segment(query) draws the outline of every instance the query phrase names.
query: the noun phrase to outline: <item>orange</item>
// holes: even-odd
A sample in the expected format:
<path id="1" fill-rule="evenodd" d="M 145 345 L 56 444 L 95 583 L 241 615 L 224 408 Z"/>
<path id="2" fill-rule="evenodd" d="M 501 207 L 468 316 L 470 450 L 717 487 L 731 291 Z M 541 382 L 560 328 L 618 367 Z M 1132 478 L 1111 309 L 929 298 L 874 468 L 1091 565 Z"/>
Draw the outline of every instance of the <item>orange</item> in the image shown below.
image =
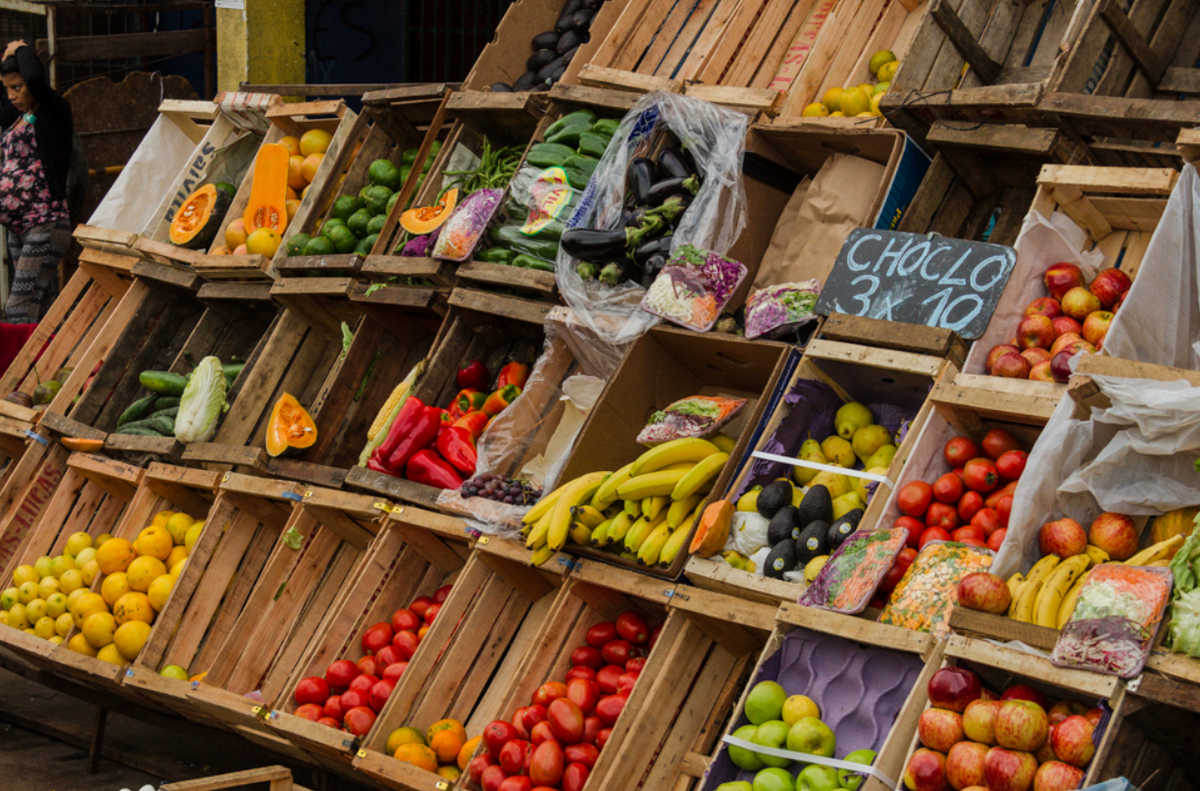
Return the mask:
<path id="1" fill-rule="evenodd" d="M 443 731 L 449 730 L 457 736 L 460 746 L 467 741 L 467 736 L 465 730 L 459 721 L 452 719 L 444 719 L 438 721 L 431 725 L 427 731 L 427 742 L 432 745 L 435 735 Z"/>
<path id="2" fill-rule="evenodd" d="M 425 744 L 424 735 L 417 729 L 409 727 L 402 727 L 394 730 L 388 737 L 385 749 L 388 754 L 394 754 L 399 747 L 405 744 Z"/>
<path id="3" fill-rule="evenodd" d="M 97 655 L 96 649 L 93 648 L 82 634 L 76 634 L 66 643 L 69 650 L 88 656 L 93 657 Z"/>
<path id="4" fill-rule="evenodd" d="M 125 571 L 137 555 L 130 541 L 122 538 L 111 538 L 98 548 L 95 559 L 99 565 L 100 571 L 106 575 Z"/>
<path id="5" fill-rule="evenodd" d="M 81 631 L 87 641 L 93 648 L 98 649 L 113 643 L 114 635 L 117 625 L 112 615 L 106 612 L 96 612 L 87 616 L 83 621 Z"/>
<path id="6" fill-rule="evenodd" d="M 152 582 L 159 577 L 167 573 L 166 567 L 162 560 L 152 556 L 143 555 L 131 563 L 126 574 L 129 587 L 133 590 L 144 593 L 148 591 Z"/>
<path id="7" fill-rule="evenodd" d="M 394 758 L 430 772 L 435 772 L 438 767 L 437 756 L 430 748 L 424 745 L 413 743 L 401 745 L 394 754 Z"/>
<path id="8" fill-rule="evenodd" d="M 300 155 L 307 157 L 316 153 L 324 153 L 329 147 L 332 137 L 330 133 L 322 129 L 310 129 L 302 135 L 299 141 Z"/>
<path id="9" fill-rule="evenodd" d="M 465 743 L 459 753 L 457 760 L 457 765 L 460 769 L 465 771 L 476 750 L 481 739 L 481 736 L 476 736 Z"/>
<path id="10" fill-rule="evenodd" d="M 303 166 L 306 159 L 301 156 L 291 156 L 289 159 L 287 184 L 290 189 L 303 189 L 308 183 L 305 179 L 303 173 Z"/>
<path id="11" fill-rule="evenodd" d="M 146 594 L 134 591 L 123 595 L 118 599 L 113 608 L 113 613 L 118 626 L 133 620 L 139 620 L 148 623 L 153 623 L 155 616 L 155 612 Z"/>
<path id="12" fill-rule="evenodd" d="M 161 561 L 165 561 L 169 556 L 175 542 L 166 527 L 151 526 L 142 530 L 134 543 L 134 548 L 139 556 L 151 556 Z"/>
<path id="13" fill-rule="evenodd" d="M 302 174 L 307 184 L 311 184 L 324 157 L 324 153 L 314 153 L 307 156 L 302 165 Z"/>
<path id="14" fill-rule="evenodd" d="M 443 764 L 449 764 L 456 761 L 459 754 L 463 747 L 463 741 L 459 739 L 458 734 L 452 729 L 447 729 L 438 732 L 431 737 L 430 746 L 436 754 L 439 762 Z"/>
<path id="15" fill-rule="evenodd" d="M 119 598 L 130 591 L 131 589 L 125 572 L 117 572 L 106 577 L 101 585 L 101 595 L 109 606 L 114 605 Z"/>
<path id="16" fill-rule="evenodd" d="M 462 772 L 457 766 L 440 766 L 436 771 L 437 775 L 445 779 L 453 781 L 458 779 Z"/>
<path id="17" fill-rule="evenodd" d="M 300 206 L 301 201 L 297 199 L 288 199 L 285 203 L 287 213 L 289 222 L 293 220 Z"/>
<path id="18" fill-rule="evenodd" d="M 284 146 L 288 151 L 290 156 L 299 156 L 301 151 L 299 138 L 292 136 L 286 136 L 280 139 L 279 144 Z"/>

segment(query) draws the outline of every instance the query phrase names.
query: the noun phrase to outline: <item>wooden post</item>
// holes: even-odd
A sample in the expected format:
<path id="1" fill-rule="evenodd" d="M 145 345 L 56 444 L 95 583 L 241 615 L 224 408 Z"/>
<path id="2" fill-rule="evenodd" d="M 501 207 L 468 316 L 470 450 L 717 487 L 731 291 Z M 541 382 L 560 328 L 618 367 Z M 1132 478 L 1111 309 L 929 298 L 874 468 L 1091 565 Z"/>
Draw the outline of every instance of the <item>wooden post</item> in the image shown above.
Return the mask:
<path id="1" fill-rule="evenodd" d="M 101 705 L 97 705 L 92 740 L 89 746 L 89 773 L 94 774 L 98 771 L 102 753 L 103 740 L 106 722 L 107 708 Z"/>
<path id="2" fill-rule="evenodd" d="M 49 60 L 49 71 L 51 87 L 57 90 L 59 86 L 56 55 L 57 51 L 57 21 L 56 8 L 52 5 L 46 5 L 47 36 Z"/>

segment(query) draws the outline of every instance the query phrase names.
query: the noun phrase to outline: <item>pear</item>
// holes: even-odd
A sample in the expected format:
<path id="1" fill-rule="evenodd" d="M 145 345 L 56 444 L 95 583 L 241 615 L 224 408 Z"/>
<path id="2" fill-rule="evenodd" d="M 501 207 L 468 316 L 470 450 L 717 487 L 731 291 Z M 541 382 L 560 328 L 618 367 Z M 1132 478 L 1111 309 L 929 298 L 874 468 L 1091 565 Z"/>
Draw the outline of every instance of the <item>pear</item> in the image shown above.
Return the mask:
<path id="1" fill-rule="evenodd" d="M 34 390 L 33 395 L 33 405 L 47 405 L 51 403 L 61 388 L 61 383 L 52 380 L 38 385 Z"/>
<path id="2" fill-rule="evenodd" d="M 849 441 L 859 429 L 873 423 L 874 418 L 870 410 L 859 402 L 850 402 L 839 408 L 835 416 L 835 428 L 839 437 Z"/>
<path id="3" fill-rule="evenodd" d="M 851 441 L 853 452 L 864 463 L 880 448 L 890 443 L 892 438 L 890 432 L 883 426 L 876 424 L 872 424 L 864 427 L 855 432 Z"/>
<path id="4" fill-rule="evenodd" d="M 898 450 L 896 445 L 888 443 L 879 448 L 868 458 L 864 462 L 864 467 L 869 468 L 888 468 L 891 464 Z"/>
<path id="5" fill-rule="evenodd" d="M 836 498 L 848 493 L 852 490 L 852 486 L 849 476 L 827 472 L 821 472 L 812 479 L 811 486 L 822 485 L 828 489 L 831 498 Z"/>
<path id="6" fill-rule="evenodd" d="M 833 515 L 835 521 L 850 512 L 857 508 L 861 508 L 865 510 L 866 506 L 864 499 L 856 492 L 851 491 L 833 499 Z"/>
<path id="7" fill-rule="evenodd" d="M 821 443 L 821 450 L 825 457 L 832 464 L 847 468 L 852 468 L 856 462 L 854 450 L 850 442 L 839 436 L 829 436 Z"/>
<path id="8" fill-rule="evenodd" d="M 762 490 L 763 486 L 756 486 L 743 494 L 738 500 L 736 504 L 735 510 L 740 511 L 753 512 L 757 512 L 757 499 L 758 495 Z"/>
<path id="9" fill-rule="evenodd" d="M 875 491 L 880 483 L 864 478 L 857 478 L 853 485 L 853 491 L 857 493 L 864 502 L 869 502 L 873 487 Z M 883 475 L 887 475 L 887 468 L 880 466 L 872 467 L 868 465 L 867 472 L 872 474 Z"/>
<path id="10" fill-rule="evenodd" d="M 798 458 L 815 463 L 828 464 L 828 460 L 822 452 L 820 443 L 811 438 L 802 443 Z M 818 470 L 795 465 L 793 469 L 793 478 L 798 485 L 807 486 L 818 473 Z"/>

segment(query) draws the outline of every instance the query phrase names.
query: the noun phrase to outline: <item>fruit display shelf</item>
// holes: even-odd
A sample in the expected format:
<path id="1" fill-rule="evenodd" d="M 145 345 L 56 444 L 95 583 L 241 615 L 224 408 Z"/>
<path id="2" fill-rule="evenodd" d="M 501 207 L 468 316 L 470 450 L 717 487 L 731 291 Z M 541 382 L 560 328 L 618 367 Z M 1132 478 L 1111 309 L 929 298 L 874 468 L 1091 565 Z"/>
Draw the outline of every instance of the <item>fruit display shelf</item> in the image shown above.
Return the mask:
<path id="1" fill-rule="evenodd" d="M 1079 252 L 1099 251 L 1104 257 L 1101 269 L 1116 268 L 1131 280 L 1135 279 L 1148 245 L 1177 179 L 1176 171 L 1164 169 L 1045 165 L 1038 177 L 1038 190 L 1030 208 L 1046 219 L 1058 214 L 1063 222 L 1074 223 L 1082 241 Z M 1027 256 L 1020 258 L 1000 298 L 987 330 L 975 343 L 961 371 L 952 383 L 940 388 L 935 399 L 977 410 L 981 414 L 998 413 L 1032 425 L 1044 425 L 1067 388 L 1063 383 L 988 375 L 987 359 L 992 349 L 1012 341 L 1030 301 L 1050 294 L 1043 282 L 1044 269 Z M 1113 322 L 1121 322 L 1120 307 Z"/>
<path id="2" fill-rule="evenodd" d="M 339 202 L 361 208 L 363 204 L 362 194 L 370 187 L 383 186 L 400 198 L 373 196 L 373 203 L 386 203 L 390 209 L 372 212 L 374 216 L 398 216 L 416 190 L 421 170 L 412 164 L 432 155 L 432 141 L 444 138 L 445 105 L 451 93 L 451 88 L 442 82 L 377 92 L 364 96 L 364 108 L 343 146 L 349 155 L 343 170 L 325 179 L 302 223 L 297 222 L 287 244 L 282 244 L 272 260 L 270 271 L 277 276 L 307 275 L 336 272 L 345 275 L 355 272 L 365 258 L 363 253 L 336 249 L 331 253 L 307 254 L 305 238 L 319 237 L 325 221 L 334 215 L 345 221 L 354 213 L 338 212 Z M 390 162 L 394 171 L 378 165 L 375 179 L 371 179 L 371 167 L 379 160 Z M 360 246 L 367 240 L 356 233 Z M 416 159 L 405 161 L 412 154 Z"/>
<path id="3" fill-rule="evenodd" d="M 1126 777 L 1138 788 L 1144 791 L 1191 791 L 1197 784 L 1197 755 L 1194 737 L 1197 713 L 1200 705 L 1195 686 L 1149 674 L 1145 674 L 1125 687 L 1116 702 L 1103 743 L 1099 747 L 1093 762 L 1097 767 L 1096 778 Z"/>
<path id="4" fill-rule="evenodd" d="M 283 248 L 297 228 L 303 227 L 323 191 L 325 183 L 344 172 L 354 152 L 354 145 L 365 130 L 357 121 L 358 115 L 341 100 L 289 103 L 276 96 L 262 115 L 268 124 L 261 144 L 277 144 L 286 137 L 300 138 L 308 131 L 320 129 L 329 135 L 327 146 L 308 186 L 309 196 L 301 199 L 281 236 L 279 247 Z M 144 259 L 182 268 L 197 273 L 210 280 L 270 280 L 272 257 L 259 254 L 234 254 L 227 246 L 227 231 L 231 224 L 242 218 L 250 199 L 254 173 L 254 158 L 250 158 L 243 176 L 214 238 L 206 249 L 191 250 L 172 244 L 169 237 L 170 221 L 164 218 L 152 233 L 139 239 L 134 247 Z M 182 174 L 181 184 L 193 183 L 188 175 Z"/>
<path id="5" fill-rule="evenodd" d="M 721 496 L 734 503 L 756 485 L 763 486 L 782 475 L 791 480 L 793 466 L 754 458 L 753 452 L 768 452 L 768 445 L 776 440 L 784 446 L 770 452 L 787 457 L 801 457 L 801 443 L 810 438 L 821 444 L 828 437 L 839 437 L 833 421 L 834 413 L 844 403 L 866 404 L 880 412 L 879 419 L 888 422 L 886 440 L 896 451 L 886 465 L 886 478 L 897 480 L 933 407 L 928 402 L 929 391 L 937 382 L 953 377 L 957 370 L 949 361 L 929 356 L 820 340 L 809 343 L 799 364 L 784 385 L 785 396 L 777 401 L 772 411 L 765 413 L 743 457 L 737 462 L 735 475 Z M 711 557 L 690 556 L 684 573 L 692 584 L 738 597 L 772 603 L 794 600 L 804 591 L 804 582 L 793 582 L 731 565 L 722 558 L 723 545 Z M 861 506 L 857 524 L 864 529 L 875 529 L 890 490 L 881 482 Z M 904 420 L 907 426 L 899 443 L 894 442 Z M 853 465 L 861 467 L 865 459 L 852 458 Z M 848 478 L 851 485 L 860 483 L 860 479 Z M 817 474 L 814 469 L 805 480 Z"/>
<path id="6" fill-rule="evenodd" d="M 877 753 L 870 764 L 884 776 L 899 783 L 911 734 L 919 716 L 929 676 L 940 664 L 943 648 L 931 635 L 878 624 L 868 620 L 785 603 L 776 614 L 776 625 L 741 693 L 723 735 L 789 750 L 807 742 L 814 748 L 803 752 L 826 754 L 844 760 L 864 749 Z M 721 739 L 698 788 L 710 791 L 725 782 L 753 780 L 759 770 L 745 748 L 734 748 Z M 871 775 L 858 787 L 875 791 L 892 787 Z M 768 773 L 786 772 L 791 761 L 776 759 Z M 785 701 L 783 695 L 799 704 L 795 714 L 781 711 Z M 822 787 L 823 778 L 806 778 L 812 788 Z M 758 727 L 765 726 L 766 733 L 758 734 Z M 805 696 L 807 704 L 792 696 Z"/>

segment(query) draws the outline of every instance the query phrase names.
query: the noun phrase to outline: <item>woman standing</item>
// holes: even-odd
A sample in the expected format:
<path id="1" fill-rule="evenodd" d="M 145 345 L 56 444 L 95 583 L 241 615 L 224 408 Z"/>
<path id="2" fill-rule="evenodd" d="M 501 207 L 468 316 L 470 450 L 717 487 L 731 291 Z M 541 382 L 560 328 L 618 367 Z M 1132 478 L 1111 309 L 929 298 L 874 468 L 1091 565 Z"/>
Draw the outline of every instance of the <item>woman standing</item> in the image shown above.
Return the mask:
<path id="1" fill-rule="evenodd" d="M 8 324 L 37 323 L 57 296 L 58 266 L 72 239 L 67 202 L 67 185 L 72 156 L 73 120 L 70 104 L 49 85 L 44 67 L 33 50 L 20 40 L 9 42 L 0 61 L 0 81 L 5 85 L 7 102 L 0 103 L 0 152 L 4 156 L 0 172 L 0 222 L 9 232 L 9 244 L 15 264 L 15 275 L 5 310 Z"/>

